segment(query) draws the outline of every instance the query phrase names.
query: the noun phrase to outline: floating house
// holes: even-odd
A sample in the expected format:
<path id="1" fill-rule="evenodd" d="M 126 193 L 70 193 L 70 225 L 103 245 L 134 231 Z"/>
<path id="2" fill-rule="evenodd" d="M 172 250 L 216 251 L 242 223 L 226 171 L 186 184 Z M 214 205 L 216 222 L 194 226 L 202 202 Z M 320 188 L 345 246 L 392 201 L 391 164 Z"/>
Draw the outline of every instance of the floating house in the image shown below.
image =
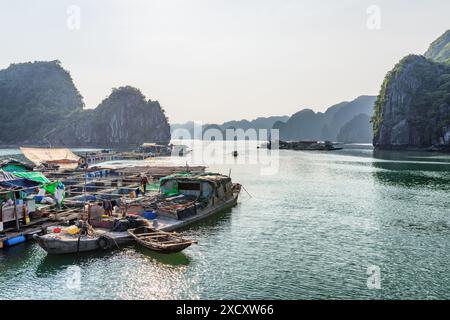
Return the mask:
<path id="1" fill-rule="evenodd" d="M 146 154 L 150 157 L 155 156 L 170 156 L 171 154 L 171 147 L 166 145 L 162 145 L 154 143 L 143 143 L 140 147 L 135 150 L 135 153 L 141 153 Z"/>

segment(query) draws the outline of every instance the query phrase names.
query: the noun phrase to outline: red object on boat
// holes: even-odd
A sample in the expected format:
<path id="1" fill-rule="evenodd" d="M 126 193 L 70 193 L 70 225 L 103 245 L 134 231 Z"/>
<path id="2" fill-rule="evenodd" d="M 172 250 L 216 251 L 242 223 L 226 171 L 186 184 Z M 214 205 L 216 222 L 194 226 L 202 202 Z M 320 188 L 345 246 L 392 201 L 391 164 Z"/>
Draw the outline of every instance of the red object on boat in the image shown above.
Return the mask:
<path id="1" fill-rule="evenodd" d="M 136 217 L 140 217 L 140 215 L 135 213 L 127 213 L 127 216 Z"/>
<path id="2" fill-rule="evenodd" d="M 53 233 L 60 233 L 61 232 L 61 228 L 54 228 L 53 231 Z"/>

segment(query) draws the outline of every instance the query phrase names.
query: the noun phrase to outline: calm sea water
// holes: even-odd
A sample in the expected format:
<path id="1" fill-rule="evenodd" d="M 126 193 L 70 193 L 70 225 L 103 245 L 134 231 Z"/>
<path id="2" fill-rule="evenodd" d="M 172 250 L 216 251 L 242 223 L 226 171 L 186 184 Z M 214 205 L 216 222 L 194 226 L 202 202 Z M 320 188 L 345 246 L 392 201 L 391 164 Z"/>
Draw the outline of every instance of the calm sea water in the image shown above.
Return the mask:
<path id="1" fill-rule="evenodd" d="M 65 298 L 86 299 L 224 299 L 228 298 L 253 299 L 450 299 L 450 156 L 430 153 L 373 153 L 371 146 L 348 146 L 345 150 L 333 152 L 307 152 L 281 151 L 274 166 L 278 171 L 273 175 L 264 175 L 260 172 L 268 165 L 254 163 L 259 157 L 252 148 L 251 156 L 244 155 L 244 143 L 239 143 L 240 156 L 234 160 L 228 151 L 223 151 L 218 142 L 202 151 L 204 161 L 211 164 L 209 170 L 231 175 L 234 181 L 242 183 L 252 198 L 244 190 L 237 208 L 183 231 L 183 235 L 196 239 L 199 243 L 179 254 L 166 256 L 155 254 L 132 245 L 116 251 L 75 256 L 49 256 L 37 245 L 30 243 L 0 251 L 0 299 L 61 299 Z M 381 278 L 380 289 L 369 289 L 367 283 L 369 266 L 379 268 Z M 75 266 L 80 268 L 81 284 L 79 288 L 68 283 Z M 191 157 L 153 161 L 157 163 L 165 162 L 194 163 Z"/>

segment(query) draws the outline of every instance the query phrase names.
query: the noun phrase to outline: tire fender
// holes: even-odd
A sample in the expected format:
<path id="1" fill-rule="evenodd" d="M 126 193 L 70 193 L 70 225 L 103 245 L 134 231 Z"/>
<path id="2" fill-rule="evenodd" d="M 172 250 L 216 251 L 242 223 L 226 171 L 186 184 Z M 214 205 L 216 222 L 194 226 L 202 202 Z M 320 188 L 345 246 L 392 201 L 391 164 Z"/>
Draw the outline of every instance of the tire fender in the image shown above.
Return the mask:
<path id="1" fill-rule="evenodd" d="M 113 244 L 111 239 L 105 236 L 100 236 L 97 242 L 98 242 L 99 247 L 103 250 L 106 250 L 111 248 Z"/>

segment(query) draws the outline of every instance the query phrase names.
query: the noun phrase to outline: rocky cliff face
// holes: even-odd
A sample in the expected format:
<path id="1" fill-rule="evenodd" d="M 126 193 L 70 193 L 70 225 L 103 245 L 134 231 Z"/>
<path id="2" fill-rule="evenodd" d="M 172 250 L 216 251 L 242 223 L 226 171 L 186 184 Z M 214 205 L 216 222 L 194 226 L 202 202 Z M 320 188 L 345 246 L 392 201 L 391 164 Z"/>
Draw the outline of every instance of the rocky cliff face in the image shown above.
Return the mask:
<path id="1" fill-rule="evenodd" d="M 53 128 L 68 116 L 82 111 L 84 104 L 81 96 L 75 86 L 69 73 L 62 68 L 59 60 L 49 62 L 43 62 L 12 64 L 6 70 L 0 70 L 0 111 L 2 115 L 0 127 L 0 143 L 11 145 L 22 143 L 44 143 L 43 138 Z"/>
<path id="2" fill-rule="evenodd" d="M 401 60 L 388 74 L 385 79 L 376 102 L 374 115 L 372 119 L 374 134 L 373 144 L 378 149 L 421 149 L 425 148 L 450 149 L 450 65 L 415 55 L 410 55 Z"/>
<path id="3" fill-rule="evenodd" d="M 81 146 L 122 147 L 135 146 L 147 142 L 156 142 L 162 144 L 166 144 L 170 142 L 170 127 L 167 119 L 158 101 L 147 101 L 139 90 L 130 86 L 114 89 L 109 97 L 104 100 L 96 109 L 84 111 L 75 118 L 67 120 L 65 124 L 56 130 L 49 139 L 58 145 Z"/>
<path id="4" fill-rule="evenodd" d="M 292 115 L 290 119 L 285 123 L 278 122 L 274 125 L 274 129 L 279 129 L 279 135 L 281 140 L 290 140 L 294 141 L 301 140 L 320 140 L 325 122 L 325 116 L 321 113 L 317 113 L 310 109 L 304 109 Z"/>
<path id="5" fill-rule="evenodd" d="M 147 100 L 138 89 L 130 87 L 123 87 L 116 89 L 94 110 L 84 110 L 83 98 L 78 92 L 68 72 L 63 69 L 58 61 L 52 62 L 40 62 L 11 65 L 8 69 L 0 71 L 0 109 L 3 115 L 3 120 L 0 126 L 0 143 L 4 145 L 16 145 L 20 144 L 54 146 L 85 147 L 89 146 L 98 147 L 126 147 L 140 144 L 144 142 L 154 142 L 165 144 L 170 141 L 170 127 L 167 119 L 158 101 Z"/>
<path id="6" fill-rule="evenodd" d="M 348 122 L 341 128 L 337 137 L 337 141 L 347 143 L 369 143 L 373 137 L 373 133 L 372 128 L 370 122 L 370 117 L 366 114 L 359 114 L 352 119 Z"/>

